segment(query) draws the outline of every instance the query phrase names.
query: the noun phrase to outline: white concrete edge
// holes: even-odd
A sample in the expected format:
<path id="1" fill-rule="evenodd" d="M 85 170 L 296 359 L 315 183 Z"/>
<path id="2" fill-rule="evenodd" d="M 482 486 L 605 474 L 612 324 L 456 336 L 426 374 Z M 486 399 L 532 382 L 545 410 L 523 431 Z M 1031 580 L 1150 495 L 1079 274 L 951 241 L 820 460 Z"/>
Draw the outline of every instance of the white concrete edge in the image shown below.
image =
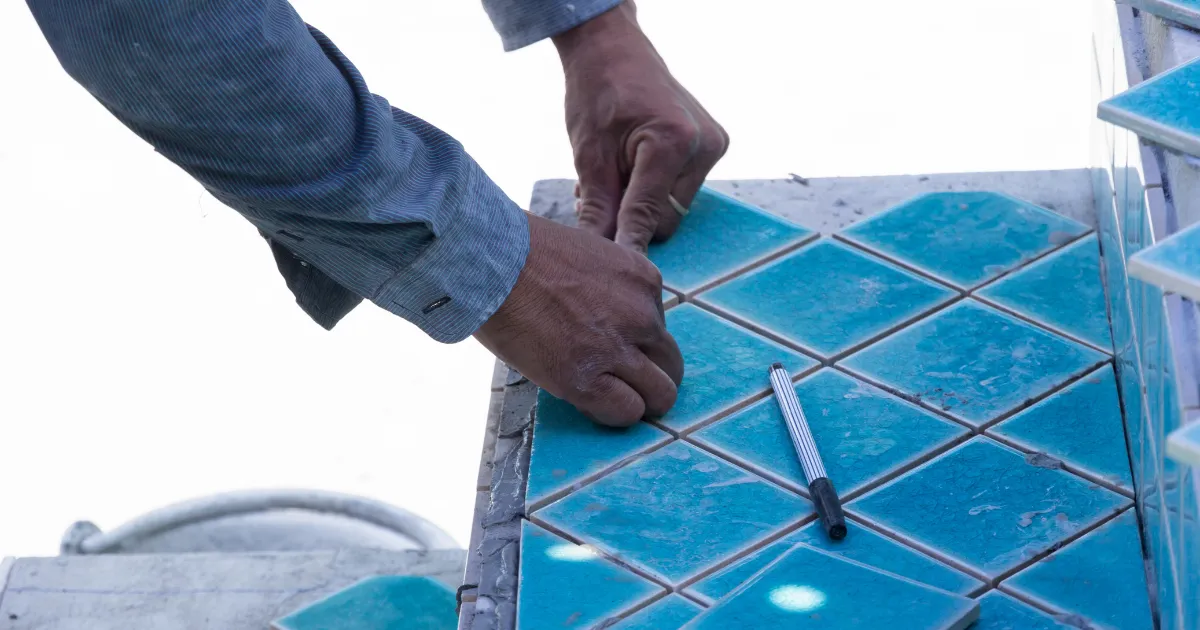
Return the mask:
<path id="1" fill-rule="evenodd" d="M 4 601 L 3 600 L 7 585 L 9 576 L 13 567 L 15 564 L 15 557 L 3 557 L 0 561 L 0 602 Z"/>
<path id="2" fill-rule="evenodd" d="M 1103 121 L 1133 132 L 1141 137 L 1189 156 L 1200 156 L 1200 136 L 1189 134 L 1179 129 L 1115 106 L 1109 100 L 1098 104 L 1097 116 Z M 1140 85 L 1147 85 L 1159 78 L 1156 77 Z"/>
<path id="3" fill-rule="evenodd" d="M 1200 283 L 1194 278 L 1178 272 L 1163 265 L 1147 260 L 1148 256 L 1161 246 L 1168 245 L 1180 235 L 1185 234 L 1186 230 L 1142 250 L 1127 259 L 1128 274 L 1141 280 L 1157 286 L 1167 291 L 1176 293 L 1194 301 L 1200 302 Z"/>
<path id="4" fill-rule="evenodd" d="M 1126 4 L 1155 15 L 1193 28 L 1200 29 L 1200 12 L 1172 0 L 1122 0 L 1121 4 Z"/>
<path id="5" fill-rule="evenodd" d="M 1200 437 L 1192 434 L 1200 433 L 1194 423 L 1175 430 L 1167 437 L 1166 453 L 1169 457 L 1179 463 L 1196 467 L 1200 467 Z"/>

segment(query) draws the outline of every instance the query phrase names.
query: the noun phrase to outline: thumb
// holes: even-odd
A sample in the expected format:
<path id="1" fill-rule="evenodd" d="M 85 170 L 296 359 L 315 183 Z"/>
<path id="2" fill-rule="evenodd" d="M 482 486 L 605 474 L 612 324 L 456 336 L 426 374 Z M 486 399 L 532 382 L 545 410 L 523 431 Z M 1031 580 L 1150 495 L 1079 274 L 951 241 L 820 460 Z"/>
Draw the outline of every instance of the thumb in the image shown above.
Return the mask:
<path id="1" fill-rule="evenodd" d="M 672 187 L 681 170 L 678 160 L 670 159 L 664 152 L 656 151 L 651 143 L 643 142 L 638 146 L 629 183 L 617 213 L 616 242 L 644 254 L 663 217 L 675 212 L 669 203 L 668 198 Z"/>

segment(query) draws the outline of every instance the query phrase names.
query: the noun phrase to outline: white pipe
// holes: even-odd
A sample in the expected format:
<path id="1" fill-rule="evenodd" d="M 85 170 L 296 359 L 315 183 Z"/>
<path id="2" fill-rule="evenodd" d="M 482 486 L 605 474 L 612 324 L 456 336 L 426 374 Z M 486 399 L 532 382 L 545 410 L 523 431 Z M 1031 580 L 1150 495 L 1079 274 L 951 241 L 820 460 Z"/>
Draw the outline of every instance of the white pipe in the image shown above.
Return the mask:
<path id="1" fill-rule="evenodd" d="M 109 532 L 93 535 L 79 544 L 81 554 L 98 554 L 117 548 L 125 541 L 142 539 L 164 531 L 212 519 L 272 510 L 297 509 L 348 516 L 397 532 L 411 539 L 423 549 L 455 549 L 459 546 L 445 531 L 423 518 L 406 510 L 366 498 L 331 492 L 308 490 L 268 490 L 264 491 L 236 491 L 182 502 L 162 508 L 131 521 Z"/>

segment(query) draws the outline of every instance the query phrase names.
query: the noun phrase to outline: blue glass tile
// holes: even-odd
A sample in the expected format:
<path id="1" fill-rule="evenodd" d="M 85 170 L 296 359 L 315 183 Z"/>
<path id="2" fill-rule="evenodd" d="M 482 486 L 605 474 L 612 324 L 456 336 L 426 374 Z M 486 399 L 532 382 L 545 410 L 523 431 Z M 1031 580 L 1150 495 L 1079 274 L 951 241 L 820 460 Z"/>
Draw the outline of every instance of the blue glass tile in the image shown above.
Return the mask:
<path id="1" fill-rule="evenodd" d="M 670 240 L 650 245 L 648 255 L 661 271 L 664 283 L 672 289 L 685 293 L 694 291 L 776 251 L 815 236 L 813 232 L 788 222 L 738 200 L 703 187 L 692 202 L 689 213 Z"/>
<path id="2" fill-rule="evenodd" d="M 758 630 L 820 628 L 826 629 L 957 630 L 966 629 L 979 615 L 979 606 L 974 600 L 949 593 L 802 545 L 798 545 L 685 627 L 694 630 L 749 628 Z"/>
<path id="3" fill-rule="evenodd" d="M 955 292 L 834 240 L 823 240 L 702 294 L 701 299 L 827 358 L 843 353 L 954 297 Z"/>
<path id="4" fill-rule="evenodd" d="M 1111 349 L 1112 345 L 1101 274 L 1098 239 L 1093 236 L 1081 240 L 1030 265 L 980 291 L 979 295 L 1032 319 L 1036 320 L 1103 349 Z"/>
<path id="5" fill-rule="evenodd" d="M 764 481 L 754 475 L 707 454 L 683 442 L 674 442 L 537 511 L 535 515 L 557 528 L 589 542 L 671 583 L 679 582 L 785 527 L 812 511 L 809 501 Z"/>
<path id="6" fill-rule="evenodd" d="M 1186 154 L 1200 155 L 1200 109 L 1191 105 L 1200 100 L 1200 61 L 1192 61 L 1156 76 L 1099 104 L 1098 114 L 1101 119 L 1132 131 L 1144 138 Z"/>
<path id="7" fill-rule="evenodd" d="M 1178 462 L 1200 468 L 1200 422 L 1194 422 L 1175 431 L 1168 436 L 1166 454 Z"/>
<path id="8" fill-rule="evenodd" d="M 999 275 L 1086 232 L 1087 228 L 1081 224 L 1021 200 L 990 192 L 947 192 L 923 195 L 846 229 L 844 236 L 963 288 L 970 288 Z"/>
<path id="9" fill-rule="evenodd" d="M 703 609 L 678 595 L 669 595 L 611 627 L 614 630 L 676 630 L 680 628 L 700 613 Z"/>
<path id="10" fill-rule="evenodd" d="M 599 473 L 628 457 L 671 439 L 669 435 L 647 423 L 638 423 L 626 429 L 607 427 L 591 422 L 571 405 L 540 390 L 530 458 L 526 502 L 531 505 L 558 491 Z"/>
<path id="11" fill-rule="evenodd" d="M 1129 274 L 1169 291 L 1175 292 L 1193 300 L 1200 300 L 1200 223 L 1186 229 L 1132 256 L 1129 261 Z"/>
<path id="12" fill-rule="evenodd" d="M 517 627 L 522 630 L 577 628 L 590 628 L 665 590 L 600 556 L 592 549 L 572 543 L 528 521 L 522 521 L 517 614 Z"/>
<path id="13" fill-rule="evenodd" d="M 1135 511 L 1129 511 L 1006 581 L 1005 585 L 1046 603 L 1055 609 L 1091 620 L 1096 626 L 1135 630 L 1153 628 L 1145 579 L 1145 571 Z"/>
<path id="14" fill-rule="evenodd" d="M 1052 617 L 1028 605 L 997 591 L 992 591 L 978 599 L 980 610 L 979 621 L 969 630 L 1069 630 L 1076 627 L 1061 624 Z"/>
<path id="15" fill-rule="evenodd" d="M 825 369 L 800 381 L 795 388 L 830 478 L 841 495 L 850 493 L 891 470 L 907 463 L 967 432 L 965 428 L 937 417 L 886 392 L 835 370 Z M 775 398 L 770 397 L 695 433 L 695 439 L 717 450 L 731 455 L 796 486 L 808 488 L 799 461 Z"/>
<path id="16" fill-rule="evenodd" d="M 1085 377 L 991 429 L 996 434 L 1010 439 L 1032 450 L 1041 451 L 1109 481 L 1132 490 L 1132 479 L 1115 377 L 1111 367 L 1105 364 Z"/>
<path id="17" fill-rule="evenodd" d="M 1195 29 L 1200 29 L 1200 0 L 1129 0 L 1130 5 L 1175 22 L 1189 26 Z"/>
<path id="18" fill-rule="evenodd" d="M 1095 366 L 1105 358 L 1102 353 L 1040 329 L 971 300 L 966 299 L 849 357 L 841 364 L 870 379 L 939 408 L 973 426 L 982 425 L 1040 395 L 1085 369 Z"/>
<path id="19" fill-rule="evenodd" d="M 444 585 L 426 577 L 414 576 L 380 576 L 367 578 L 274 622 L 273 626 L 278 630 L 327 630 L 333 628 L 340 630 L 454 630 L 457 626 L 456 601 L 454 592 Z"/>
<path id="20" fill-rule="evenodd" d="M 1023 454 L 982 437 L 978 437 L 849 504 L 850 509 L 895 532 L 930 547 L 990 577 L 996 577 L 1127 504 L 1129 500 L 1064 471 L 1045 468 L 1029 462 Z"/>
<path id="21" fill-rule="evenodd" d="M 769 390 L 768 368 L 775 362 L 782 362 L 793 376 L 814 367 L 817 361 L 742 328 L 690 304 L 684 304 L 670 310 L 666 315 L 667 327 L 678 343 L 685 361 L 685 376 L 674 407 L 660 421 L 674 430 L 682 430 L 719 412 L 755 394 Z"/>

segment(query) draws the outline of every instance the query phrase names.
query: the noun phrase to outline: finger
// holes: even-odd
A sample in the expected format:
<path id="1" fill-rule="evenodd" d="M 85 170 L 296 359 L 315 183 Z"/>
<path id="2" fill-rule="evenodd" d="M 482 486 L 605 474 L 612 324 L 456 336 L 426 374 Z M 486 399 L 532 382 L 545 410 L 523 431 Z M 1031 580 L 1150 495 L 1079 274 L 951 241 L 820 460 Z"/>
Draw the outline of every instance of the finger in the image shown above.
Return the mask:
<path id="1" fill-rule="evenodd" d="M 643 402 L 645 415 L 659 417 L 666 414 L 675 403 L 677 394 L 677 385 L 662 369 L 642 353 L 637 352 L 631 362 L 617 367 L 613 374 L 638 393 Z"/>
<path id="2" fill-rule="evenodd" d="M 690 209 L 696 198 L 705 180 L 707 172 L 685 171 L 671 188 L 671 195 L 684 209 Z M 684 217 L 676 210 L 659 223 L 652 238 L 655 242 L 667 240 L 676 232 Z"/>
<path id="3" fill-rule="evenodd" d="M 642 142 L 637 149 L 629 185 L 621 202 L 617 217 L 616 242 L 644 254 L 663 216 L 669 221 L 679 222 L 670 215 L 678 215 L 670 205 L 667 198 L 686 158 L 675 152 L 670 152 L 656 149 L 650 142 Z"/>
<path id="4" fill-rule="evenodd" d="M 680 349 L 675 339 L 663 326 L 653 337 L 641 343 L 639 347 L 648 359 L 666 374 L 677 386 L 681 384 L 685 373 L 684 362 Z"/>
<path id="5" fill-rule="evenodd" d="M 579 227 L 607 239 L 612 239 L 617 231 L 617 217 L 621 196 L 621 178 L 617 161 L 617 150 L 606 151 L 600 150 L 588 155 L 577 156 L 576 162 L 579 179 L 577 185 L 577 211 Z"/>
<path id="6" fill-rule="evenodd" d="M 588 388 L 587 392 L 576 400 L 568 399 L 581 412 L 599 424 L 616 427 L 628 427 L 638 422 L 645 414 L 646 408 L 641 395 L 623 380 L 611 374 L 603 374 Z"/>

